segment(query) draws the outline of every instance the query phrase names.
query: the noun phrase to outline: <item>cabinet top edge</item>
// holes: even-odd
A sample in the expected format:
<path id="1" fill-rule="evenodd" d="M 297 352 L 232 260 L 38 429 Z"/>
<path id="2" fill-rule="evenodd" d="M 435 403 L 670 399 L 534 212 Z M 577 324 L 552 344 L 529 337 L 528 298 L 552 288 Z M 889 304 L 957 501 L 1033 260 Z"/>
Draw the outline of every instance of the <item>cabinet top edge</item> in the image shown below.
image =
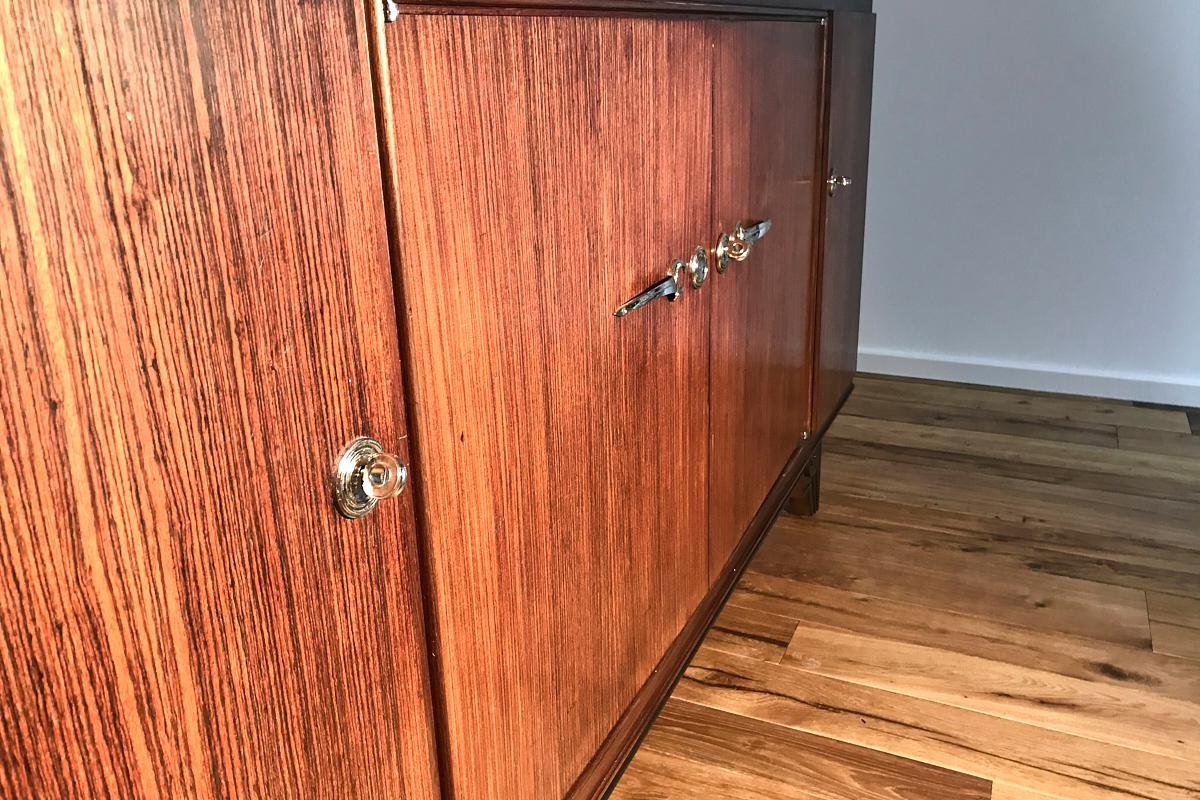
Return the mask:
<path id="1" fill-rule="evenodd" d="M 823 14 L 827 12 L 858 12 L 869 13 L 873 11 L 873 0 L 401 0 L 397 3 L 401 12 L 453 13 L 457 10 L 487 13 L 508 10 L 531 10 L 605 12 L 640 12 L 760 14 Z"/>

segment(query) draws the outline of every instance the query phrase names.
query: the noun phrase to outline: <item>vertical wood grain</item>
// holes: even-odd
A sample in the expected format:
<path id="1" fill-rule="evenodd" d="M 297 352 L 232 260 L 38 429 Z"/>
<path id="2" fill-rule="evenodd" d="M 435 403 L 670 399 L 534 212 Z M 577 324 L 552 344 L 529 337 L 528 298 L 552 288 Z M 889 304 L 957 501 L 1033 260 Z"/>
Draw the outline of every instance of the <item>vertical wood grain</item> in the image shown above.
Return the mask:
<path id="1" fill-rule="evenodd" d="M 822 180 L 834 174 L 851 178 L 852 186 L 839 188 L 834 196 L 825 196 L 825 218 L 821 259 L 816 382 L 813 409 L 813 430 L 821 429 L 831 420 L 852 384 L 857 364 L 858 338 L 874 54 L 875 16 L 868 13 L 840 12 L 830 15 L 828 63 L 829 75 L 829 107 L 827 165 Z"/>
<path id="2" fill-rule="evenodd" d="M 715 197 L 714 243 L 719 231 L 732 231 L 737 224 L 772 219 L 772 229 L 754 246 L 746 262 L 733 262 L 726 273 L 713 276 L 711 408 L 712 420 L 710 552 L 708 569 L 715 580 L 800 441 L 808 423 L 812 365 L 809 354 L 812 319 L 810 311 L 811 258 L 817 185 L 817 124 L 820 94 L 822 28 L 814 22 L 710 22 L 714 53 Z"/>
<path id="3" fill-rule="evenodd" d="M 361 3 L 348 1 L 290 4 L 122 2 L 9 2 L 0 13 L 0 254 L 5 268 L 0 300 L 0 681 L 0 797 L 436 797 L 410 502 L 404 498 L 353 524 L 336 517 L 327 494 L 327 471 L 334 456 L 353 435 L 371 433 L 405 454 L 401 390 Z"/>
<path id="4" fill-rule="evenodd" d="M 710 87 L 702 22 L 643 18 L 410 15 L 387 28 L 396 137 L 400 254 L 399 263 L 419 460 L 420 513 L 428 554 L 449 786 L 456 797 L 551 797 L 565 794 L 649 675 L 706 591 L 708 294 L 691 291 L 675 303 L 660 301 L 618 320 L 615 307 L 664 275 L 671 259 L 686 256 L 707 236 L 710 171 Z"/>

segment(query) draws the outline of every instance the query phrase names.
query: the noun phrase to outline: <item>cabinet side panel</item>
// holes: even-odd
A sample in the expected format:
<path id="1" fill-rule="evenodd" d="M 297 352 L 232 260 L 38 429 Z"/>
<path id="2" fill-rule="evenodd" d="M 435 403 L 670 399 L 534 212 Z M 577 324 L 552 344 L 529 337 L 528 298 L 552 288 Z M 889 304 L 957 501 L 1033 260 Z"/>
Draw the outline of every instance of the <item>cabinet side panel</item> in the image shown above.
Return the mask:
<path id="1" fill-rule="evenodd" d="M 712 417 L 710 577 L 716 579 L 800 442 L 810 415 L 811 378 L 810 337 L 813 234 L 817 185 L 816 158 L 821 72 L 821 27 L 814 22 L 729 22 L 710 22 L 715 51 L 714 112 L 716 134 L 714 239 L 719 231 L 732 232 L 737 224 L 770 219 L 773 225 L 744 262 L 732 262 L 726 273 L 713 276 L 711 413 Z"/>
<path id="2" fill-rule="evenodd" d="M 817 376 L 813 426 L 816 431 L 825 427 L 852 385 L 857 363 L 858 339 L 874 51 L 875 15 L 858 13 L 834 13 L 830 19 L 830 91 L 827 177 L 848 177 L 853 183 L 836 189 L 835 195 L 825 197 L 826 212 L 821 277 Z"/>
<path id="3" fill-rule="evenodd" d="M 335 515 L 327 486 L 331 461 L 348 439 L 365 432 L 405 452 L 395 327 L 361 2 L 292 3 L 285 12 L 256 2 L 5 2 L 0 12 L 0 442 L 0 796 L 16 798 L 437 797 L 410 503 L 403 496 L 354 524 Z"/>
<path id="4" fill-rule="evenodd" d="M 665 274 L 671 259 L 688 256 L 707 234 L 710 170 L 710 83 L 684 55 L 704 56 L 703 23 L 687 20 L 554 16 L 404 15 L 387 29 L 395 124 L 400 260 L 419 465 L 416 474 L 427 550 L 445 754 L 452 793 L 459 797 L 541 798 L 563 796 L 605 738 L 705 593 L 707 502 L 707 293 L 690 291 L 674 303 L 660 300 L 617 320 L 612 311 Z"/>

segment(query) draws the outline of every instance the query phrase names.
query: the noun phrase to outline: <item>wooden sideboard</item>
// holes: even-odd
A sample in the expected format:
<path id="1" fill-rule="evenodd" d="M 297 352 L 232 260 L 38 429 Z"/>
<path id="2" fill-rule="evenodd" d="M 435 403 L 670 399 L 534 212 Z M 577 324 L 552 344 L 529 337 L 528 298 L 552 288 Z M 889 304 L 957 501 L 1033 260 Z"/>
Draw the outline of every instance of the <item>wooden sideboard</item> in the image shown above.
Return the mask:
<path id="1" fill-rule="evenodd" d="M 786 503 L 801 513 L 815 508 L 820 437 L 850 389 L 856 355 L 874 27 L 869 0 L 389 2 L 336 0 L 284 5 L 201 0 L 180 8 L 146 0 L 17 2 L 0 11 L 0 242 L 6 277 L 0 301 L 0 434 L 0 561 L 0 797 L 599 797 L 618 774 L 768 525 Z M 337 483 L 338 454 L 357 436 L 370 436 L 396 457 L 351 458 Z M 619 316 L 615 312 L 653 286 L 656 298 Z"/>

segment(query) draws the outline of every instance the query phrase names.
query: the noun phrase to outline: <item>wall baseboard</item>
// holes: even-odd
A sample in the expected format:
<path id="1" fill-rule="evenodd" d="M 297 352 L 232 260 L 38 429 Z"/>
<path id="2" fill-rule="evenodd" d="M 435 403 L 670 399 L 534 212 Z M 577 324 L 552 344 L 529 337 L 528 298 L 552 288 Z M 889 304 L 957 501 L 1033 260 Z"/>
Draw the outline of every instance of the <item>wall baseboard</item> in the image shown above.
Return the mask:
<path id="1" fill-rule="evenodd" d="M 982 360 L 970 360 L 938 354 L 920 353 L 870 348 L 860 348 L 857 368 L 865 372 L 1051 392 L 1200 408 L 1200 380 L 1162 376 L 1076 371 L 1053 366 Z"/>

